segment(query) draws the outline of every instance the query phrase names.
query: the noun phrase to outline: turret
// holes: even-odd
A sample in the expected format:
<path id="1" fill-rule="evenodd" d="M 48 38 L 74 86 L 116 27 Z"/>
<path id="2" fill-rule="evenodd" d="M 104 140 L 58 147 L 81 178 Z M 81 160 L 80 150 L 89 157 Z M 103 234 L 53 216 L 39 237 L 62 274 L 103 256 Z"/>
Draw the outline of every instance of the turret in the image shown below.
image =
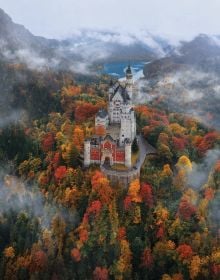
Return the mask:
<path id="1" fill-rule="evenodd" d="M 130 65 L 128 65 L 128 68 L 126 70 L 126 79 L 129 80 L 133 79 L 132 71 Z"/>
<path id="2" fill-rule="evenodd" d="M 129 168 L 131 167 L 131 143 L 130 141 L 126 141 L 125 146 L 125 166 Z"/>
<path id="3" fill-rule="evenodd" d="M 131 100 L 132 100 L 133 88 L 134 84 L 132 71 L 130 65 L 129 65 L 126 71 L 126 88 Z"/>
<path id="4" fill-rule="evenodd" d="M 84 141 L 84 166 L 87 167 L 89 166 L 91 162 L 90 157 L 90 140 L 88 139 Z"/>

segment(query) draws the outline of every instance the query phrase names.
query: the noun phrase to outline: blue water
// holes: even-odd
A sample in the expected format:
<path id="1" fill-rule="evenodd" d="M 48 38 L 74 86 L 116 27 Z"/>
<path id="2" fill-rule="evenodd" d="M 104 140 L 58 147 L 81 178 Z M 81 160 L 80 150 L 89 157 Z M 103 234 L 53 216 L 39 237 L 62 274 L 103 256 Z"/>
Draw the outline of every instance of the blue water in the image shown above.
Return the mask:
<path id="1" fill-rule="evenodd" d="M 111 63 L 108 63 L 104 64 L 104 66 L 103 73 L 106 74 L 111 75 L 117 78 L 122 78 L 125 76 L 125 72 L 127 67 L 129 63 L 130 62 L 115 62 Z M 134 75 L 139 72 L 143 70 L 144 66 L 147 63 L 145 62 L 132 62 L 134 63 L 130 63 L 132 70 L 132 71 Z"/>

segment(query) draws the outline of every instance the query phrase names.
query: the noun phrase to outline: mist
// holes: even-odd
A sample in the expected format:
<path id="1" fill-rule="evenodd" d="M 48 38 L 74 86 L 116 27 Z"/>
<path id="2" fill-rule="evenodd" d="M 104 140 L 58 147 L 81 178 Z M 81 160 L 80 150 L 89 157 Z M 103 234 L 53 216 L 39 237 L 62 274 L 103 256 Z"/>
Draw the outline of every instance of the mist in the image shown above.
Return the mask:
<path id="1" fill-rule="evenodd" d="M 137 84 L 139 92 L 136 98 L 136 103 L 149 103 L 157 106 L 158 99 L 163 104 L 163 108 L 171 112 L 179 112 L 195 118 L 199 121 L 210 127 L 220 129 L 220 113 L 218 103 L 219 105 L 220 91 L 220 79 L 216 72 L 207 72 L 200 70 L 195 67 L 189 67 L 188 65 L 186 69 L 179 70 L 176 72 L 170 72 L 166 73 L 162 76 L 155 79 L 140 79 Z"/>
<path id="2" fill-rule="evenodd" d="M 13 170 L 13 166 L 9 167 L 6 163 L 6 165 L 3 169 L 1 166 L 0 173 L 0 216 L 3 216 L 8 213 L 12 211 L 18 214 L 22 212 L 27 214 L 29 217 L 38 219 L 40 228 L 42 231 L 46 228 L 50 228 L 53 217 L 58 214 L 64 218 L 67 223 L 73 227 L 77 224 L 79 219 L 77 211 L 70 210 L 55 203 L 51 201 L 47 203 L 45 196 L 41 194 L 38 186 L 33 183 L 29 183 L 13 175 L 9 175 Z"/>
<path id="3" fill-rule="evenodd" d="M 208 177 L 215 164 L 219 159 L 220 161 L 220 150 L 218 149 L 212 149 L 214 150 L 209 150 L 206 154 L 203 160 L 200 164 L 193 162 L 192 166 L 192 170 L 188 175 L 188 182 L 189 186 L 190 186 L 197 189 L 201 188 L 207 181 L 208 179 Z"/>

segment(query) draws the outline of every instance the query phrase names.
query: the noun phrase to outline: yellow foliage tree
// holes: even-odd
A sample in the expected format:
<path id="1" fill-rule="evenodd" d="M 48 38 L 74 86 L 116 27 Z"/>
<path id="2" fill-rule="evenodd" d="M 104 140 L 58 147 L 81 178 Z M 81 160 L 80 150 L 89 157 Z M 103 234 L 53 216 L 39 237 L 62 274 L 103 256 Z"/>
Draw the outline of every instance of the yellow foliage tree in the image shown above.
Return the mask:
<path id="1" fill-rule="evenodd" d="M 125 272 L 127 277 L 130 274 L 131 270 L 131 264 L 132 254 L 130 249 L 129 244 L 127 240 L 121 240 L 120 243 L 120 255 L 119 259 L 117 263 L 117 270 L 119 274 L 117 278 L 115 279 L 120 280 L 126 279 L 124 277 Z M 127 278 L 130 279 L 130 277 Z"/>
<path id="2" fill-rule="evenodd" d="M 187 156 L 184 155 L 180 157 L 177 163 L 177 167 L 180 169 L 182 169 L 188 172 L 192 170 L 192 164 L 190 160 Z"/>
<path id="3" fill-rule="evenodd" d="M 78 126 L 76 126 L 73 133 L 73 143 L 79 151 L 81 151 L 83 147 L 84 139 L 84 133 L 83 129 L 82 129 Z"/>
<path id="4" fill-rule="evenodd" d="M 134 211 L 134 215 L 133 218 L 134 216 L 133 220 L 134 224 L 140 224 L 141 222 L 141 213 L 140 206 L 139 205 L 135 205 Z"/>
<path id="5" fill-rule="evenodd" d="M 197 254 L 196 256 L 193 256 L 189 267 L 190 277 L 191 279 L 195 279 L 197 276 L 200 270 L 201 262 L 200 258 Z"/>
<path id="6" fill-rule="evenodd" d="M 169 164 L 165 164 L 163 167 L 163 170 L 161 174 L 163 177 L 170 177 L 174 174 L 173 173 L 171 169 Z"/>
<path id="7" fill-rule="evenodd" d="M 155 212 L 157 219 L 157 224 L 160 224 L 167 220 L 169 216 L 169 212 L 167 208 L 162 206 L 160 203 L 155 210 L 154 214 Z"/>
<path id="8" fill-rule="evenodd" d="M 172 280 L 172 277 L 171 276 L 167 274 L 163 274 L 161 280 Z"/>
<path id="9" fill-rule="evenodd" d="M 175 135 L 181 135 L 185 133 L 186 129 L 177 123 L 173 123 L 168 126 L 170 127 L 168 127 L 171 132 Z"/>
<path id="10" fill-rule="evenodd" d="M 4 256 L 7 258 L 13 258 L 15 255 L 15 251 L 13 247 L 11 246 L 6 248 L 5 248 L 4 252 Z"/>
<path id="11" fill-rule="evenodd" d="M 135 179 L 135 180 L 131 182 L 129 187 L 128 194 L 131 198 L 132 201 L 135 202 L 141 202 L 140 189 L 140 183 L 139 179 Z"/>

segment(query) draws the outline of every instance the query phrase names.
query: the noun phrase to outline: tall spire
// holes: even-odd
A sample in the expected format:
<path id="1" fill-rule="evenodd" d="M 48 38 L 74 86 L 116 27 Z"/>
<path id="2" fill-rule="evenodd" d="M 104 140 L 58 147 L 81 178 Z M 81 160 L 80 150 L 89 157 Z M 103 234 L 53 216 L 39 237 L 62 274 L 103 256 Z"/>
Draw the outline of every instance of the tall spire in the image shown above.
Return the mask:
<path id="1" fill-rule="evenodd" d="M 126 78 L 128 79 L 132 79 L 133 77 L 131 67 L 129 62 L 127 69 L 126 70 Z"/>

